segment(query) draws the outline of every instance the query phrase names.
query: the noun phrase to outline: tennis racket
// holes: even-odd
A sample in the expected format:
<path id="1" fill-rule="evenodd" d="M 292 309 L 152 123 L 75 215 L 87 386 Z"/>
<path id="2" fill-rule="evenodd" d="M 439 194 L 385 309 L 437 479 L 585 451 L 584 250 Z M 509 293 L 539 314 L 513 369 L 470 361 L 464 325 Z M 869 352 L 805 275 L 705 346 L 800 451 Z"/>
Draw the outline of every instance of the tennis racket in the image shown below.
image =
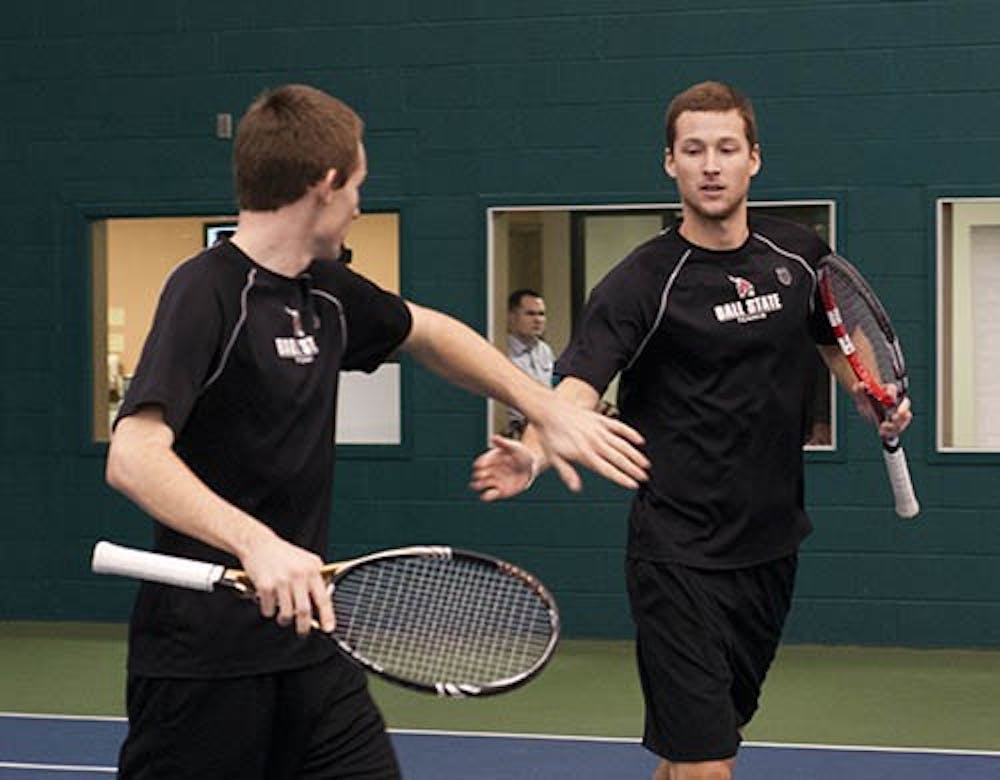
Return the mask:
<path id="1" fill-rule="evenodd" d="M 817 265 L 819 290 L 827 317 L 839 345 L 858 380 L 863 384 L 874 407 L 883 418 L 888 417 L 908 392 L 908 377 L 900 344 L 887 313 L 872 289 L 857 270 L 845 259 L 833 253 L 822 258 Z M 897 437 L 882 440 L 884 458 L 895 501 L 895 511 L 899 517 L 909 519 L 919 514 L 919 504 L 914 491 L 904 451 Z M 896 386 L 895 396 L 888 387 L 889 383 Z"/>
<path id="2" fill-rule="evenodd" d="M 525 683 L 539 673 L 554 653 L 560 631 L 559 613 L 553 597 L 535 577 L 516 566 L 493 557 L 443 546 L 414 546 L 380 552 L 322 567 L 333 598 L 337 626 L 331 637 L 348 654 L 372 672 L 401 685 L 446 696 L 482 696 L 504 692 Z M 243 571 L 211 563 L 138 550 L 100 541 L 93 550 L 92 569 L 95 573 L 120 575 L 202 591 L 223 587 L 252 598 L 254 585 Z"/>

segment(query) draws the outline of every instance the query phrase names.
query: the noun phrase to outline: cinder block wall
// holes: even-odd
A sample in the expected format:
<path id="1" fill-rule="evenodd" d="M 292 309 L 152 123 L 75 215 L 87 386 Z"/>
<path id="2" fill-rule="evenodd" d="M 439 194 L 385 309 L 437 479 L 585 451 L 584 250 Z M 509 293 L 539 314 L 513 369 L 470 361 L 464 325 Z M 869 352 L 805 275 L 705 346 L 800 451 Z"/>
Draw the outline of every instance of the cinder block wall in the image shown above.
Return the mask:
<path id="1" fill-rule="evenodd" d="M 932 645 L 1000 645 L 1000 481 L 994 477 L 1000 457 L 943 456 L 934 452 L 934 198 L 946 195 L 998 195 L 997 152 L 1000 133 L 1000 5 L 986 1 L 867 2 L 705 1 L 691 2 L 370 0 L 364 3 L 153 3 L 51 1 L 6 7 L 0 33 L 0 199 L 0 619 L 123 619 L 133 586 L 88 575 L 89 546 L 100 535 L 142 545 L 149 540 L 148 521 L 102 483 L 104 447 L 89 441 L 90 329 L 87 223 L 108 216 L 215 213 L 232 207 L 228 142 L 213 137 L 215 113 L 238 113 L 264 87 L 291 81 L 315 84 L 345 98 L 365 117 L 371 170 L 365 202 L 402 213 L 402 274 L 406 296 L 452 313 L 483 331 L 486 321 L 485 209 L 491 205 L 542 202 L 585 203 L 661 201 L 675 196 L 659 169 L 663 107 L 674 92 L 705 77 L 733 81 L 755 98 L 762 129 L 764 168 L 755 185 L 755 199 L 832 198 L 838 203 L 838 247 L 870 271 L 896 315 L 912 367 L 918 419 L 907 443 L 925 511 L 919 523 L 901 524 L 888 511 L 884 476 L 870 432 L 854 419 L 841 420 L 839 452 L 809 457 L 808 499 L 817 528 L 802 557 L 801 585 L 788 636 L 791 640 Z M 469 460 L 483 446 L 485 404 L 408 365 L 403 409 L 408 445 L 402 452 L 346 454 L 338 469 L 334 556 L 409 541 L 443 540 L 524 561 L 554 587 L 570 634 L 626 637 L 630 632 L 621 574 L 626 496 L 590 477 L 584 495 L 572 498 L 549 477 L 530 496 L 501 507 L 482 507 L 465 488 Z"/>

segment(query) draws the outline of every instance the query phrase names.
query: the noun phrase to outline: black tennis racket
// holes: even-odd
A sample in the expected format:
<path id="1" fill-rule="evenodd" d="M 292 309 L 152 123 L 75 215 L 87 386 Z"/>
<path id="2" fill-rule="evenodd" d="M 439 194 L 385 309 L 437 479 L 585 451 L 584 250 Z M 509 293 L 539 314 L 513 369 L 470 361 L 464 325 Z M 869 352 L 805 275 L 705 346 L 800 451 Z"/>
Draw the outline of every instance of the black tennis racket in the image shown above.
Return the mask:
<path id="1" fill-rule="evenodd" d="M 440 546 L 416 546 L 384 551 L 324 566 L 323 572 L 330 584 L 337 626 L 331 637 L 343 650 L 369 670 L 398 684 L 444 696 L 481 696 L 504 692 L 527 682 L 541 671 L 554 652 L 560 632 L 559 612 L 552 596 L 536 578 L 514 565 L 486 555 Z M 253 584 L 243 571 L 216 564 L 132 549 L 101 540 L 93 550 L 92 568 L 95 573 L 121 575 L 207 592 L 221 585 L 246 596 L 254 596 Z"/>
<path id="2" fill-rule="evenodd" d="M 878 413 L 885 419 L 902 401 L 908 393 L 908 376 L 899 340 L 884 308 L 872 289 L 853 265 L 837 254 L 828 254 L 818 262 L 819 289 L 825 312 L 842 351 L 859 381 L 863 384 Z M 898 438 L 882 439 L 884 457 L 895 501 L 895 510 L 898 516 L 908 519 L 917 516 L 920 508 L 913 487 L 904 451 Z M 890 384 L 895 386 L 895 394 L 888 388 Z"/>

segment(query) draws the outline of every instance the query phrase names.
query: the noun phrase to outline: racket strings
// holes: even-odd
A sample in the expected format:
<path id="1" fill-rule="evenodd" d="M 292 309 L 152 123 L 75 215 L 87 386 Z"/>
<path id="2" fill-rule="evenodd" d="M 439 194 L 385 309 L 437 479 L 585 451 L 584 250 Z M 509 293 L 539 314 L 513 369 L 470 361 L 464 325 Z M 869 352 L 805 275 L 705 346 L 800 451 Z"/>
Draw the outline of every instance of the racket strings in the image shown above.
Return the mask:
<path id="1" fill-rule="evenodd" d="M 499 593 L 474 577 L 453 577 L 444 584 L 438 581 L 434 572 L 421 571 L 413 575 L 413 582 L 404 586 L 401 580 L 365 574 L 367 597 L 382 603 L 363 623 L 356 622 L 347 632 L 350 643 L 367 655 L 378 657 L 383 664 L 393 663 L 400 672 L 404 662 L 408 671 L 419 677 L 442 679 L 470 679 L 470 669 L 497 670 L 503 668 L 503 654 L 508 651 L 514 665 L 522 663 L 527 650 L 517 656 L 517 646 L 504 639 L 509 633 L 526 629 L 517 623 L 517 612 L 498 602 Z M 493 625 L 487 617 L 492 609 L 507 623 Z M 461 627 L 455 621 L 456 609 L 465 615 Z M 353 611 L 357 618 L 360 604 L 355 604 Z M 367 646 L 361 646 L 364 636 L 368 639 Z M 450 659 L 447 665 L 442 663 L 441 658 Z"/>
<path id="2" fill-rule="evenodd" d="M 380 561 L 349 572 L 337 582 L 335 606 L 337 614 L 337 634 L 359 654 L 391 674 L 430 685 L 445 683 L 481 685 L 511 679 L 530 670 L 545 653 L 553 633 L 548 607 L 527 584 L 487 563 L 456 558 L 413 557 Z"/>
<path id="3" fill-rule="evenodd" d="M 489 570 L 475 566 L 466 566 L 460 576 L 449 581 L 449 587 L 438 594 L 438 603 L 430 603 L 427 608 L 436 614 L 435 634 L 446 639 L 441 646 L 442 658 L 451 658 L 451 667 L 458 676 L 444 679 L 472 680 L 477 671 L 492 678 L 521 671 L 532 656 L 529 643 L 522 639 L 532 636 L 541 611 L 534 608 L 533 600 L 515 580 L 495 572 L 485 578 L 477 575 Z M 446 666 L 439 663 L 432 664 L 428 655 L 423 662 L 429 673 L 433 668 L 444 670 Z M 454 620 L 456 607 L 462 617 L 461 630 Z M 428 589 L 433 592 L 433 583 L 427 582 Z"/>

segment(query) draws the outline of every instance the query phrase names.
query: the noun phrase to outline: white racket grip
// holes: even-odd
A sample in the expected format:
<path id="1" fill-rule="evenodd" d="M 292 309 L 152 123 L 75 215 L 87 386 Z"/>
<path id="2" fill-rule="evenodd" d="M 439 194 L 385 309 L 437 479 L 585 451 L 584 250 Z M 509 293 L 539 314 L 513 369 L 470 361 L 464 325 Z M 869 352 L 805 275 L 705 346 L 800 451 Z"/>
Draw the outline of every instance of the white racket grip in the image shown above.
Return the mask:
<path id="1" fill-rule="evenodd" d="M 212 591 L 225 572 L 225 566 L 125 547 L 106 541 L 99 541 L 94 548 L 92 558 L 92 572 L 100 574 L 111 574 L 136 578 L 201 591 Z"/>
<path id="2" fill-rule="evenodd" d="M 883 454 L 891 486 L 895 500 L 895 512 L 900 518 L 909 519 L 915 518 L 921 509 L 912 484 L 904 450 L 896 441 L 894 447 L 892 442 L 885 442 L 883 448 Z"/>

